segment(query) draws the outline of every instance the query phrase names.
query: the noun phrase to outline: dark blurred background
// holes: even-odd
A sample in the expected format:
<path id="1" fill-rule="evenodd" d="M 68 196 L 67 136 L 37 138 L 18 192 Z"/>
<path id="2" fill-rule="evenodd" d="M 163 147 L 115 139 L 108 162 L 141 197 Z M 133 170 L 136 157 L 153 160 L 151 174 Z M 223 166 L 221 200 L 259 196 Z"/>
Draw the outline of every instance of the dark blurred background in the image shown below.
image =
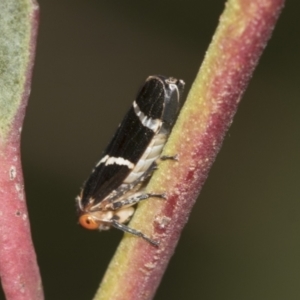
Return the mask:
<path id="1" fill-rule="evenodd" d="M 224 6 L 224 0 L 207 1 L 153 1 L 40 0 L 41 12 L 37 52 L 32 89 L 23 132 L 22 152 L 29 211 L 33 236 L 43 280 L 46 298 L 51 300 L 70 299 L 76 300 L 91 299 L 122 236 L 117 230 L 102 233 L 85 231 L 77 225 L 74 200 L 82 183 L 86 179 L 134 98 L 141 83 L 151 74 L 163 74 L 185 79 L 188 90 L 197 72 Z M 219 154 L 190 218 L 156 296 L 155 300 L 182 299 L 244 299 L 300 299 L 300 183 L 300 160 L 299 156 L 300 108 L 300 31 L 299 21 L 300 1 L 288 0 L 270 41 L 255 72 Z"/>

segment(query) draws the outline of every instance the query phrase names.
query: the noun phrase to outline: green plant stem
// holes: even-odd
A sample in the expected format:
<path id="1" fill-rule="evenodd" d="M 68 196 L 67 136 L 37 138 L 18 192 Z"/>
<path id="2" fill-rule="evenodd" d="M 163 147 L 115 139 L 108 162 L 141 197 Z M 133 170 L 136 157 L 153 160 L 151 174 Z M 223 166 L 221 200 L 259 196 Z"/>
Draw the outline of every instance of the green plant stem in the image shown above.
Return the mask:
<path id="1" fill-rule="evenodd" d="M 217 29 L 199 72 L 194 82 L 182 111 L 164 151 L 168 155 L 178 154 L 179 162 L 166 161 L 161 164 L 151 180 L 147 189 L 155 193 L 166 192 L 168 197 L 166 201 L 158 199 L 152 199 L 141 203 L 130 225 L 133 228 L 137 228 L 153 238 L 162 242 L 157 249 L 143 240 L 126 234 L 110 264 L 94 300 L 102 300 L 152 299 L 175 248 L 181 233 L 210 168 L 221 146 L 225 134 L 232 121 L 242 95 L 257 64 L 260 56 L 271 34 L 285 0 L 229 0 L 222 15 Z"/>

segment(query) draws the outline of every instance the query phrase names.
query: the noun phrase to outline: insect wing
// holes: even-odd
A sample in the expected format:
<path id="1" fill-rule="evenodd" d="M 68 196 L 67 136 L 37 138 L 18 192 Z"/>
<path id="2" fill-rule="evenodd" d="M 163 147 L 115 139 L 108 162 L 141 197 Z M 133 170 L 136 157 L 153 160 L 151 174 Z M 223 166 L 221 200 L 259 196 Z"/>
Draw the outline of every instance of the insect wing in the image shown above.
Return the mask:
<path id="1" fill-rule="evenodd" d="M 100 202 L 114 190 L 119 187 L 143 154 L 149 143 L 160 128 L 156 128 L 156 130 L 151 129 L 141 123 L 141 116 L 137 116 L 137 108 L 132 105 L 122 122 L 119 126 L 112 140 L 104 152 L 104 155 L 96 166 L 91 175 L 85 184 L 81 201 L 82 206 L 88 205 L 90 197 L 94 198 L 94 205 Z M 164 82 L 153 76 L 148 79 L 139 92 L 135 102 L 145 117 L 157 120 L 161 120 L 165 107 L 165 94 L 166 92 Z"/>

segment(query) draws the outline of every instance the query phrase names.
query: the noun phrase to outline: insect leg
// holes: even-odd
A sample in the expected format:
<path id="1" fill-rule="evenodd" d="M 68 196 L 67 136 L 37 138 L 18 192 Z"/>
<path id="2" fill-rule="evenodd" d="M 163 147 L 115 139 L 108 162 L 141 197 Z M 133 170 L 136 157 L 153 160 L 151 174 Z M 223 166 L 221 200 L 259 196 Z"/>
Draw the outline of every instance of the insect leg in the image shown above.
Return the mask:
<path id="1" fill-rule="evenodd" d="M 166 195 L 163 193 L 158 194 L 154 193 L 145 193 L 143 194 L 139 194 L 135 196 L 122 200 L 111 203 L 109 206 L 112 210 L 117 210 L 125 206 L 130 206 L 134 205 L 139 202 L 143 200 L 147 199 L 151 197 L 156 197 L 166 199 Z"/>
<path id="2" fill-rule="evenodd" d="M 154 246 L 158 247 L 159 243 L 158 241 L 155 241 L 151 239 L 141 232 L 137 230 L 131 228 L 125 225 L 120 223 L 113 219 L 112 222 L 112 226 L 125 232 L 135 235 L 142 238 Z"/>
<path id="3" fill-rule="evenodd" d="M 164 155 L 159 158 L 159 159 L 163 161 L 164 160 L 173 160 L 178 161 L 178 155 L 177 154 L 175 155 L 170 155 L 172 156 L 168 155 Z"/>

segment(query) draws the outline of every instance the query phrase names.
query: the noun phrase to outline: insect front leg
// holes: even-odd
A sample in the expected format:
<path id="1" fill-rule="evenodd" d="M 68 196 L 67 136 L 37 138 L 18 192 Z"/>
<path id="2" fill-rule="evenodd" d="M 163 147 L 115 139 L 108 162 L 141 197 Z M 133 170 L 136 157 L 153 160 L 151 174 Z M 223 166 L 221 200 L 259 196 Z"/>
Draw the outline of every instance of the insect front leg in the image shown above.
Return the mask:
<path id="1" fill-rule="evenodd" d="M 118 222 L 117 220 L 113 219 L 111 225 L 112 223 L 112 226 L 123 231 L 124 232 L 126 232 L 142 238 L 154 246 L 158 247 L 159 243 L 158 241 L 155 241 L 148 237 L 146 235 L 139 231 L 129 227 L 125 225 Z"/>

